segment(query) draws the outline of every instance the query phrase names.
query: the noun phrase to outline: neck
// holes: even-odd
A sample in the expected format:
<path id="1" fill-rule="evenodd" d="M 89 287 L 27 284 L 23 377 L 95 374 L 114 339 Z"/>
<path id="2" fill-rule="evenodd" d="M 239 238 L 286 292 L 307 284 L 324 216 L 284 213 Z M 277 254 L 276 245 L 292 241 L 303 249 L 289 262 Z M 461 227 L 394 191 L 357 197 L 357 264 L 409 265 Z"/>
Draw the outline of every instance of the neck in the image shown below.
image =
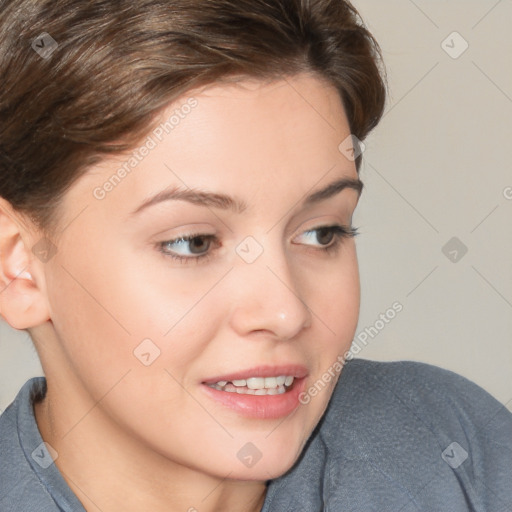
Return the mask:
<path id="1" fill-rule="evenodd" d="M 34 404 L 35 417 L 42 437 L 59 453 L 55 463 L 68 485 L 87 510 L 107 510 L 111 512 L 134 512 L 139 510 L 194 512 L 260 512 L 264 502 L 266 490 L 265 482 L 228 480 L 229 474 L 222 478 L 206 474 L 192 468 L 181 465 L 163 456 L 123 430 L 110 418 L 105 415 L 100 407 L 96 407 L 74 428 L 70 429 L 71 417 L 75 417 L 64 404 L 71 402 L 62 399 L 62 390 L 57 397 L 53 393 L 54 387 L 49 384 L 47 394 L 41 402 Z"/>

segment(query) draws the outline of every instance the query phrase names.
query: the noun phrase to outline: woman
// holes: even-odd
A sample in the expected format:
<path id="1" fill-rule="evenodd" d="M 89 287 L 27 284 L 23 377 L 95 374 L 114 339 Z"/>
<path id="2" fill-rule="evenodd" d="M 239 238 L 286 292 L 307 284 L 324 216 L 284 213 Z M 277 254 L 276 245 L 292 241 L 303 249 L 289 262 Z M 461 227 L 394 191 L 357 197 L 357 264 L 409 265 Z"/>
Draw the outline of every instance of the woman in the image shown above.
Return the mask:
<path id="1" fill-rule="evenodd" d="M 349 361 L 359 310 L 359 283 L 352 217 L 363 187 L 358 174 L 361 156 L 359 143 L 380 120 L 386 98 L 378 47 L 349 4 L 338 0 L 90 1 L 35 2 L 16 0 L 2 2 L 1 42 L 2 112 L 0 184 L 1 314 L 12 327 L 30 332 L 46 376 L 29 380 L 0 419 L 0 504 L 2 510 L 202 511 L 439 510 L 506 510 L 511 503 L 511 414 L 483 390 L 455 374 L 423 364 Z"/>

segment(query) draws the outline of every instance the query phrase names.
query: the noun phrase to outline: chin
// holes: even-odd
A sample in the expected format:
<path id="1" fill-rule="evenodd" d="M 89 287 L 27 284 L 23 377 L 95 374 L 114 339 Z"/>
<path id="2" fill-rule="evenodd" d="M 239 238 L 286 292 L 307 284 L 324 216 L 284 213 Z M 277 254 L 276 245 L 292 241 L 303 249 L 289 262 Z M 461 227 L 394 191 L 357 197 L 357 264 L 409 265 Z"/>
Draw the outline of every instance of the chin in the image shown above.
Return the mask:
<path id="1" fill-rule="evenodd" d="M 293 466 L 300 456 L 307 439 L 300 439 L 294 440 L 289 436 L 286 440 L 281 436 L 277 436 L 273 440 L 274 432 L 266 440 L 262 438 L 253 442 L 249 441 L 243 442 L 240 449 L 237 446 L 235 463 L 231 462 L 231 472 L 229 479 L 240 480 L 263 481 L 277 478 L 284 474 Z M 226 473 L 226 467 L 222 467 L 223 477 Z"/>

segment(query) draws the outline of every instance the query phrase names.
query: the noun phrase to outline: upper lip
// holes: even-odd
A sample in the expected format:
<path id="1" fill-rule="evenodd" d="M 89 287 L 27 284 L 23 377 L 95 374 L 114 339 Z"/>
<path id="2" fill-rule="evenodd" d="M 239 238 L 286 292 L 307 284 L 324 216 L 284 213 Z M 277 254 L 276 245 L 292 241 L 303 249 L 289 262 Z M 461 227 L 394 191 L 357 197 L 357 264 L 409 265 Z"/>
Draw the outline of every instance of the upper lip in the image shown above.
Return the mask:
<path id="1" fill-rule="evenodd" d="M 298 378 L 302 378 L 308 375 L 308 370 L 304 365 L 289 364 L 287 365 L 267 366 L 269 365 L 259 366 L 227 374 L 220 375 L 204 380 L 203 383 L 210 384 L 222 381 L 229 381 L 247 379 L 253 377 L 264 377 L 291 376 Z"/>

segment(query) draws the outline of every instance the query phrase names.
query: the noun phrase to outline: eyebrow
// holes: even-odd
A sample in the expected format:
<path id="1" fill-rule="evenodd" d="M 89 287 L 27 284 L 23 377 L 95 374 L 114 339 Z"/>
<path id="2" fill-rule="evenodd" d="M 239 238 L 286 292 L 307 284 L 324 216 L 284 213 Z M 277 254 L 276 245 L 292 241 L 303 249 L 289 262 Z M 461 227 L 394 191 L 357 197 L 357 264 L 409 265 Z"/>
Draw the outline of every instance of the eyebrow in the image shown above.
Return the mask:
<path id="1" fill-rule="evenodd" d="M 130 217 L 135 215 L 148 208 L 162 202 L 179 200 L 206 207 L 211 207 L 226 210 L 230 209 L 236 213 L 242 213 L 249 207 L 245 201 L 224 194 L 209 192 L 193 188 L 188 188 L 184 190 L 179 187 L 171 187 L 160 192 L 145 201 L 133 211 L 130 213 Z M 314 192 L 307 196 L 301 203 L 302 207 L 313 205 L 336 195 L 345 189 L 352 189 L 358 191 L 358 198 L 361 194 L 363 189 L 363 183 L 359 178 L 355 179 L 351 178 L 341 178 Z"/>

